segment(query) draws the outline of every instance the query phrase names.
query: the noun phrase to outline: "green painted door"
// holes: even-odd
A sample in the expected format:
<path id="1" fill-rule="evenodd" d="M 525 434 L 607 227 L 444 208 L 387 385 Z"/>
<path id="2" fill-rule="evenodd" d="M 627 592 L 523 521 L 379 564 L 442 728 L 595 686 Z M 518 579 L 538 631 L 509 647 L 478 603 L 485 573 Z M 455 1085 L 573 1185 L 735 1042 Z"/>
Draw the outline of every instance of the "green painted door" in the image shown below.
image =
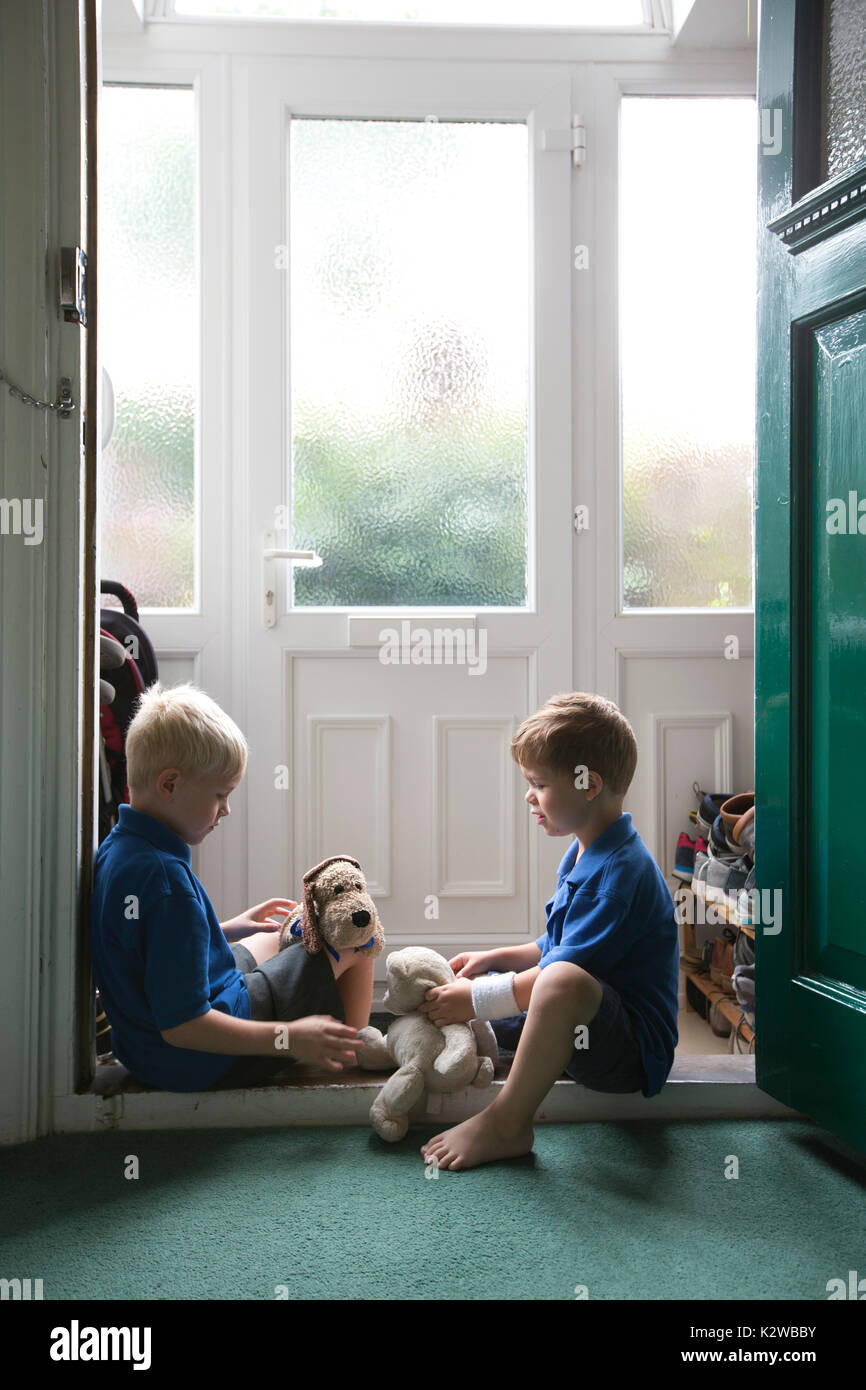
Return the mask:
<path id="1" fill-rule="evenodd" d="M 756 874 L 764 918 L 756 927 L 756 1077 L 759 1087 L 866 1151 L 866 0 L 763 0 L 759 34 L 759 267 L 756 520 Z M 771 924 L 773 902 L 781 909 Z"/>

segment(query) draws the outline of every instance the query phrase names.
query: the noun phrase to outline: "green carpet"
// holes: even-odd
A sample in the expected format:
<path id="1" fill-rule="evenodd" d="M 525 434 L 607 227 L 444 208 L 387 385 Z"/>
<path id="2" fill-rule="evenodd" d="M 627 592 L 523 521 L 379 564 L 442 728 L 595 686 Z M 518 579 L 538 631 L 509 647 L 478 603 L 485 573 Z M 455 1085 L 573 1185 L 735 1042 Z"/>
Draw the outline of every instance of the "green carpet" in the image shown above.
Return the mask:
<path id="1" fill-rule="evenodd" d="M 866 1158 L 808 1122 L 601 1123 L 538 1126 L 532 1156 L 428 1179 L 418 1147 L 436 1128 L 413 1129 L 400 1145 L 386 1145 L 365 1128 L 306 1128 L 57 1135 L 0 1152 L 0 1275 L 44 1279 L 44 1299 L 274 1299 L 277 1286 L 286 1285 L 291 1299 L 573 1299 L 575 1285 L 587 1285 L 591 1300 L 827 1299 L 827 1280 L 866 1270 Z M 138 1156 L 140 1177 L 123 1178 L 126 1155 Z M 739 1179 L 724 1178 L 729 1155 L 739 1159 Z"/>

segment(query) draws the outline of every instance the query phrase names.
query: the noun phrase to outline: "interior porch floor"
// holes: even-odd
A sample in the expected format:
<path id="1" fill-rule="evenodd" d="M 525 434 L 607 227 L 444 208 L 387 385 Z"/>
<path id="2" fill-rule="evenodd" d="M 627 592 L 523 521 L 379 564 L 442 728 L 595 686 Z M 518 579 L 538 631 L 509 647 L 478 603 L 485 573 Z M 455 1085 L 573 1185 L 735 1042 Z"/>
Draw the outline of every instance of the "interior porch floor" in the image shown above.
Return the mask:
<path id="1" fill-rule="evenodd" d="M 175 1123 L 191 1127 L 251 1122 L 280 1125 L 368 1125 L 371 1102 L 391 1073 L 350 1069 L 339 1075 L 300 1062 L 267 1085 L 236 1091 L 172 1093 L 141 1085 L 118 1063 L 98 1066 L 91 1090 L 105 1107 L 104 1123 L 136 1128 Z M 679 1042 L 672 1071 L 661 1093 L 647 1100 L 639 1093 L 621 1095 L 591 1092 L 564 1075 L 550 1091 L 536 1117 L 536 1123 L 711 1118 L 768 1119 L 805 1118 L 756 1088 L 754 1055 L 729 1053 L 729 1041 L 713 1034 L 706 1022 L 689 1009 L 679 1014 Z M 454 1124 L 485 1108 L 507 1079 L 512 1059 L 506 1054 L 497 1064 L 492 1087 L 424 1097 L 410 1112 L 410 1124 Z"/>

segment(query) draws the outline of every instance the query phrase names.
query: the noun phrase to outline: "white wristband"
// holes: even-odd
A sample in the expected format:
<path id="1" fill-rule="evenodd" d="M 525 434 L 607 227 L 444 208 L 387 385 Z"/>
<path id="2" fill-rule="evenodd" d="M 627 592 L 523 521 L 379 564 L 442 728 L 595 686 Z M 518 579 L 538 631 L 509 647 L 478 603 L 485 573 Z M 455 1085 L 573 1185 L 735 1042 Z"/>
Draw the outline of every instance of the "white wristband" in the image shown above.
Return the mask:
<path id="1" fill-rule="evenodd" d="M 472 999 L 476 1019 L 487 1020 L 516 1016 L 521 1012 L 513 992 L 513 983 L 516 973 L 513 971 L 499 974 L 480 976 L 472 979 Z"/>

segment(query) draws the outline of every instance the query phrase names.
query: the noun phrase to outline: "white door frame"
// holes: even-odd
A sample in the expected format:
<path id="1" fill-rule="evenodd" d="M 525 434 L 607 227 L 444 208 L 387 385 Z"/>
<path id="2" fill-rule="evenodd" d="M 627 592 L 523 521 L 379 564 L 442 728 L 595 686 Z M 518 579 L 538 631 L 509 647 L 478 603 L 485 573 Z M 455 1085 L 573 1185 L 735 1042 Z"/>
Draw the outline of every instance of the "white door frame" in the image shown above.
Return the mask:
<path id="1" fill-rule="evenodd" d="M 600 534 L 616 535 L 618 459 L 614 325 L 615 253 L 605 210 L 615 209 L 616 134 L 604 125 L 603 79 L 651 83 L 655 91 L 683 79 L 712 91 L 729 81 L 735 90 L 754 90 L 754 53 L 684 55 L 671 49 L 667 37 L 528 35 L 385 35 L 288 33 L 277 26 L 163 24 L 105 44 L 108 76 L 159 81 L 167 72 L 201 74 L 201 94 L 210 89 L 219 106 L 209 160 L 217 201 L 229 198 L 228 149 L 243 139 L 244 112 L 230 109 L 226 93 L 236 53 L 345 51 L 370 55 L 372 42 L 385 45 L 375 56 L 502 59 L 553 63 L 559 80 L 581 63 L 589 65 L 598 84 L 587 89 L 588 162 L 573 183 L 573 241 L 584 241 L 580 200 L 599 187 L 594 210 L 597 276 L 573 282 L 572 350 L 577 379 L 574 396 L 574 502 L 597 502 L 599 526 L 581 537 L 575 562 L 574 687 L 602 690 L 617 699 L 617 665 L 630 650 L 703 653 L 707 616 L 617 616 L 615 550 L 598 545 Z M 48 604 L 53 668 L 45 693 L 54 701 L 45 716 L 56 808 L 47 830 L 37 790 L 24 817 L 10 756 L 26 771 L 25 783 L 39 789 L 46 759 L 29 710 L 2 702 L 3 746 L 18 751 L 4 755 L 2 799 L 4 838 L 14 824 L 16 837 L 7 861 L 20 858 L 13 895 L 3 897 L 4 920 L 24 921 L 29 932 L 10 932 L 17 955 L 8 961 L 1 992 L 12 1041 L 4 1057 L 2 1143 L 20 1142 L 51 1130 L 85 1129 L 115 1121 L 111 1102 L 76 1093 L 70 1042 L 77 1024 L 73 934 L 81 843 L 76 763 L 88 753 L 76 742 L 80 722 L 67 693 L 80 687 L 80 637 L 59 597 L 77 592 L 79 529 L 68 526 L 52 530 L 57 553 L 49 560 L 47 530 L 41 574 L 52 564 L 54 594 L 25 583 L 14 633 L 4 624 L 4 656 L 34 675 L 30 707 L 42 685 L 42 613 Z M 236 405 L 230 419 L 227 390 L 201 414 L 222 432 L 215 454 L 222 476 L 215 549 L 248 532 L 246 457 L 249 424 Z M 222 652 L 202 651 L 196 676 L 247 728 L 243 663 L 229 661 L 225 651 L 241 651 L 251 621 L 245 594 L 222 588 L 222 630 L 230 640 Z M 154 1094 L 145 1125 L 192 1123 L 187 1098 Z M 81 513 L 77 471 L 52 466 L 58 516 Z M 212 318 L 217 380 L 226 385 L 222 346 L 232 340 L 241 356 L 249 348 L 229 319 Z M 242 1095 L 215 1098 L 204 1123 L 251 1123 Z M 24 162 L 44 176 L 46 170 L 36 125 L 22 121 L 18 131 L 36 144 Z M 243 872 L 244 838 L 236 835 L 224 852 L 230 882 Z M 237 252 L 222 238 L 216 258 L 223 285 L 230 285 Z M 746 632 L 752 616 L 708 615 L 711 626 Z M 222 862 L 200 867 L 209 887 L 222 880 Z M 33 305 L 42 303 L 41 264 L 31 277 Z M 54 901 L 39 908 L 43 884 L 50 886 Z M 193 644 L 178 638 L 176 651 L 196 653 Z M 232 800 L 243 821 L 243 796 Z M 228 913 L 246 904 L 230 902 L 223 907 Z M 78 130 L 72 118 L 61 128 Z M 60 327 L 68 343 L 71 326 Z"/>

